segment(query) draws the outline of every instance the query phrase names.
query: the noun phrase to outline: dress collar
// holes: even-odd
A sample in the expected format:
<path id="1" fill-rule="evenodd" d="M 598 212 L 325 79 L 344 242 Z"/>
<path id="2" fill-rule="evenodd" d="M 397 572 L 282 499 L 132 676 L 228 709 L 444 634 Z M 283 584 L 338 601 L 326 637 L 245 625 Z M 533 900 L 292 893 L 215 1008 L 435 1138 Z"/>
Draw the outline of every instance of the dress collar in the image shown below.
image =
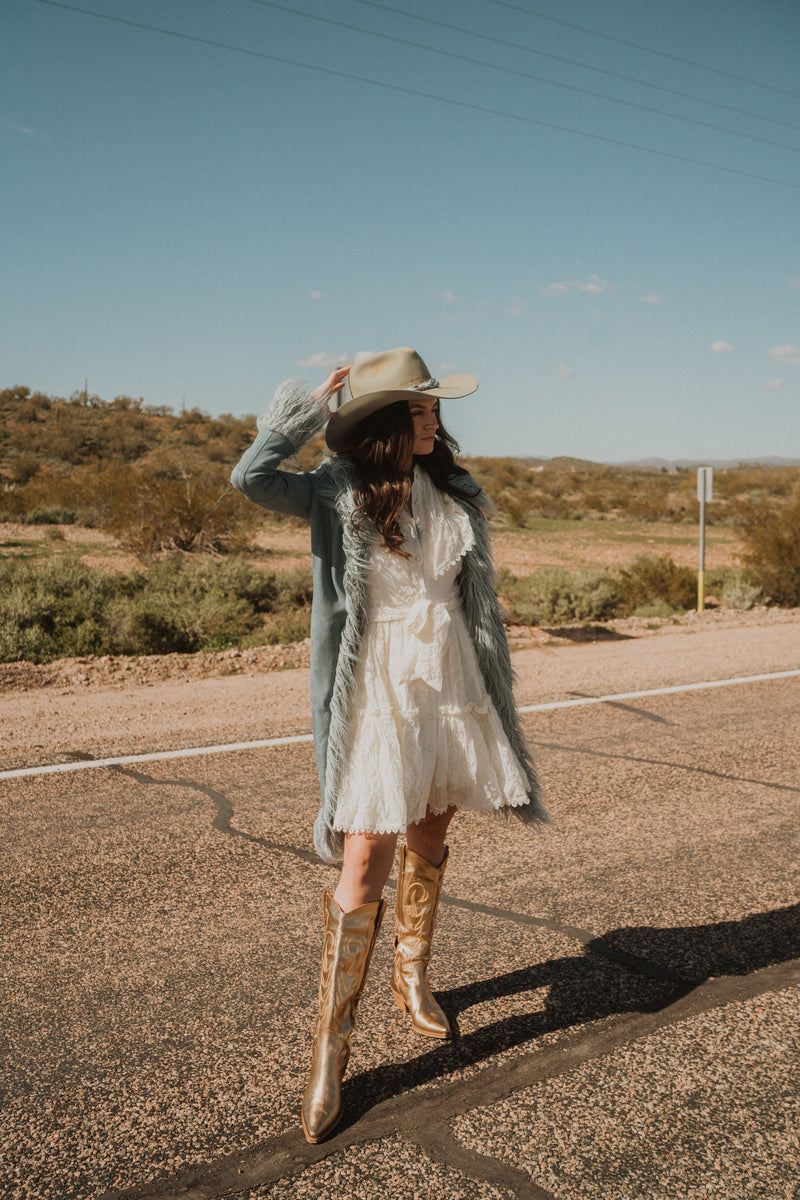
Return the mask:
<path id="1" fill-rule="evenodd" d="M 463 558 L 465 554 L 473 548 L 475 541 L 472 525 L 466 512 L 453 498 L 438 489 L 428 475 L 419 465 L 415 465 L 411 496 L 413 516 L 406 514 L 407 526 L 403 529 L 407 537 L 419 537 L 425 571 L 431 578 L 437 578 Z"/>

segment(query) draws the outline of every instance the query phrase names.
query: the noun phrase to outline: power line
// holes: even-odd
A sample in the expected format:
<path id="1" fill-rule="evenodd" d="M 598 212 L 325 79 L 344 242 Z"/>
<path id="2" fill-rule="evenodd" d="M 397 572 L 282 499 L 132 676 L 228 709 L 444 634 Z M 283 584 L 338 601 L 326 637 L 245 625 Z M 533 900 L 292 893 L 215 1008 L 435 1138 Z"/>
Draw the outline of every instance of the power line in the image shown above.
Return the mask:
<path id="1" fill-rule="evenodd" d="M 578 60 L 548 52 L 510 40 L 478 32 L 433 18 L 421 16 L 376 0 L 355 0 L 356 3 L 404 17 L 452 32 L 460 33 L 477 39 L 587 70 L 625 82 L 631 83 L 667 94 L 724 110 L 739 115 L 744 115 L 768 123 L 796 130 L 800 129 L 800 125 L 768 117 L 752 111 L 682 91 Z"/>
<path id="2" fill-rule="evenodd" d="M 55 0 L 36 0 L 36 2 L 55 8 L 209 47 L 328 75 L 472 111 L 511 120 L 645 153 L 675 161 L 681 162 L 800 191 L 800 184 L 736 168 L 724 166 L 704 160 L 573 128 L 507 111 L 484 106 L 378 80 L 331 68 L 308 63 L 199 36 L 179 32 L 151 24 L 114 16 Z"/>
<path id="3" fill-rule="evenodd" d="M 370 30 L 357 25 L 294 8 L 273 0 L 247 0 L 251 3 L 350 31 L 432 53 L 444 57 L 542 83 L 546 85 L 615 104 L 718 132 L 724 133 L 795 153 L 800 153 L 800 147 L 727 127 L 640 103 L 619 98 L 600 92 L 555 80 L 533 73 L 493 63 L 456 52 L 441 49 L 398 36 Z"/>
<path id="4" fill-rule="evenodd" d="M 485 2 L 510 10 L 522 13 L 532 17 L 583 32 L 602 39 L 676 62 L 716 74 L 723 77 L 794 99 L 800 99 L 800 94 L 780 88 L 680 56 L 617 37 L 562 19 L 503 0 L 487 0 Z"/>

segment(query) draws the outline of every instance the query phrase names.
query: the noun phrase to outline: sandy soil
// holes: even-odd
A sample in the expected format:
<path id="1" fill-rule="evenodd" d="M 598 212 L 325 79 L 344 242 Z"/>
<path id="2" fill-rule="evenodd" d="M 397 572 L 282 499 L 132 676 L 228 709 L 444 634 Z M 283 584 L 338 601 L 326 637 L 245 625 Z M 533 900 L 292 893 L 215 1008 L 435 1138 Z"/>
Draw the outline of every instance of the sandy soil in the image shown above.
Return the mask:
<path id="1" fill-rule="evenodd" d="M 572 529 L 541 533 L 499 530 L 492 539 L 497 566 L 506 567 L 516 575 L 524 575 L 544 566 L 555 566 L 574 571 L 589 567 L 606 569 L 626 565 L 640 554 L 670 556 L 677 565 L 698 569 L 698 531 L 693 527 L 667 523 L 618 526 L 613 522 L 602 523 L 607 529 L 607 535 L 596 523 L 572 522 Z M 740 547 L 729 528 L 711 528 L 706 531 L 705 570 L 725 567 L 740 570 Z"/>

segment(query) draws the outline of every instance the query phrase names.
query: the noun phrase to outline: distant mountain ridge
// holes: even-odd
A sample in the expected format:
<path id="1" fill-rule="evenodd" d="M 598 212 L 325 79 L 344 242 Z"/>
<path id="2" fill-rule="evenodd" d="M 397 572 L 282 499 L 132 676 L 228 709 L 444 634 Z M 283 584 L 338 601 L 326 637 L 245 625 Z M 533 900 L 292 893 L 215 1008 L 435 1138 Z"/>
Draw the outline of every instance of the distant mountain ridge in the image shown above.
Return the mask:
<path id="1" fill-rule="evenodd" d="M 695 458 L 667 459 L 654 457 L 610 463 L 609 465 L 624 467 L 636 467 L 644 469 L 663 469 L 672 470 L 703 466 L 721 469 L 737 468 L 741 466 L 761 466 L 784 467 L 800 466 L 800 458 L 789 458 L 777 456 L 764 456 L 753 458 L 721 459 Z"/>

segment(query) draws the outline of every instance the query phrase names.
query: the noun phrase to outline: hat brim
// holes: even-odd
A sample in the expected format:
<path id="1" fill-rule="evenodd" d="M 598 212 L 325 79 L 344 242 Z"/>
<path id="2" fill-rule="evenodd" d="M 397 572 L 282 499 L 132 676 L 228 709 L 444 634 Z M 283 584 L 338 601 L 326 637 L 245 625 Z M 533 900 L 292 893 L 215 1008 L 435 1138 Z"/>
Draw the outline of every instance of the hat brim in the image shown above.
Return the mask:
<path id="1" fill-rule="evenodd" d="M 378 391 L 347 400 L 331 416 L 326 427 L 325 438 L 327 445 L 334 453 L 344 448 L 352 441 L 352 432 L 359 423 L 382 408 L 403 400 L 407 401 L 426 396 L 448 399 L 464 398 L 478 389 L 478 380 L 470 374 L 456 374 L 441 380 L 437 386 L 429 389 L 395 389 Z"/>

